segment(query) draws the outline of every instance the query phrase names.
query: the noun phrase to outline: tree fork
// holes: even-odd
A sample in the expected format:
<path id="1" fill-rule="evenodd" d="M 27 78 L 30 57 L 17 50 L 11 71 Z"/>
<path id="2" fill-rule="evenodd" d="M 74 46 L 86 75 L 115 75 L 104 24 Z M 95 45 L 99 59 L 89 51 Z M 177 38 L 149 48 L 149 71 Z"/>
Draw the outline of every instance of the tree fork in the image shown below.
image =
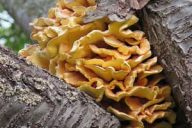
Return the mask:
<path id="1" fill-rule="evenodd" d="M 165 69 L 165 74 L 167 79 L 172 87 L 174 97 L 181 111 L 183 111 L 191 127 L 192 127 L 192 94 L 191 96 L 192 88 L 191 84 L 192 82 L 192 48 L 191 50 L 192 44 L 192 22 L 191 24 L 192 16 L 192 2 L 189 0 L 182 0 L 184 1 L 176 0 L 167 0 L 169 1 L 161 0 L 152 0 L 145 9 L 141 11 L 142 15 L 140 17 L 140 22 L 144 20 L 143 27 L 148 36 L 154 52 L 158 57 L 160 62 Z M 97 15 L 97 17 L 101 17 L 107 15 L 111 15 L 113 19 L 116 18 L 121 20 L 127 17 L 125 14 L 126 11 L 124 7 L 123 5 L 122 10 L 119 3 L 123 4 L 123 2 L 128 2 L 128 0 L 123 1 L 121 0 L 117 0 L 120 2 L 113 0 L 98 0 L 98 2 L 101 5 L 98 11 L 94 15 Z M 111 11 L 114 12 L 108 12 L 110 11 L 107 6 L 111 7 L 112 4 L 112 7 L 117 9 Z M 91 14 L 86 18 L 91 20 L 94 16 Z M 97 13 L 101 11 L 103 12 L 101 15 Z M 101 7 L 105 5 L 105 8 Z M 6 0 L 1 0 L 7 2 Z M 9 0 L 14 1 L 15 0 Z M 10 8 L 10 6 L 7 7 Z"/>

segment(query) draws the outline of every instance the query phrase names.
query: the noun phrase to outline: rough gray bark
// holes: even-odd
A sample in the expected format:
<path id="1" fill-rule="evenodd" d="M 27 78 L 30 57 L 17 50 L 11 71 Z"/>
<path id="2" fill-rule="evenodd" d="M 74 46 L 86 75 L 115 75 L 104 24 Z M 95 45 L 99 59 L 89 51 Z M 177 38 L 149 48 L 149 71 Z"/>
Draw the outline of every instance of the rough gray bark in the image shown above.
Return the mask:
<path id="1" fill-rule="evenodd" d="M 9 13 L 13 16 L 16 21 L 22 28 L 27 34 L 28 35 L 30 35 L 31 29 L 29 26 L 29 23 L 32 22 L 33 19 L 39 17 L 46 15 L 48 11 L 48 9 L 54 5 L 55 5 L 56 0 L 0 0 L 0 4 L 1 2 L 2 4 Z"/>
<path id="2" fill-rule="evenodd" d="M 0 47 L 0 128 L 20 128 L 28 127 L 37 128 L 44 127 L 73 128 L 116 128 L 120 127 L 119 121 L 113 116 L 94 103 L 92 98 L 76 89 L 69 86 L 57 78 L 42 70 L 35 67 L 30 64 L 27 64 L 24 60 L 17 57 L 9 51 L 4 49 Z"/>
<path id="3" fill-rule="evenodd" d="M 108 16 L 108 18 L 112 21 L 122 21 L 127 19 L 137 10 L 139 10 L 143 8 L 150 0 L 96 0 L 97 2 L 97 9 L 95 11 L 91 12 L 88 13 L 86 19 L 85 17 L 84 22 L 89 22 L 93 21 L 97 19 L 104 18 L 102 17 Z"/>
<path id="4" fill-rule="evenodd" d="M 142 12 L 143 14 L 140 19 L 145 21 L 143 27 L 148 36 L 153 48 L 154 53 L 158 56 L 160 62 L 165 69 L 165 74 L 167 78 L 173 89 L 173 94 L 177 103 L 186 116 L 189 124 L 190 124 L 192 128 L 192 100 L 191 102 L 192 97 L 191 92 L 192 94 L 192 52 L 192 13 L 192 4 L 191 0 L 182 0 L 184 1 L 178 0 L 155 0 L 150 2 L 148 6 Z M 122 11 L 120 11 L 115 8 L 118 12 L 116 12 L 116 16 L 125 18 L 127 17 L 124 8 L 125 6 L 120 7 L 120 4 L 116 1 L 102 0 L 98 0 L 98 2 L 106 1 L 111 2 L 118 3 L 118 5 L 113 5 L 116 7 L 122 8 Z M 9 4 L 9 1 L 16 2 L 16 0 L 0 0 L 1 2 L 3 1 Z M 38 2 L 39 7 L 37 8 L 41 9 L 47 6 L 43 6 Z M 112 5 L 107 3 L 103 4 L 107 6 L 106 9 Z M 96 13 L 97 16 L 102 15 L 103 17 L 103 13 Z M 34 2 L 30 0 L 25 0 L 26 2 L 29 1 Z M 107 16 L 109 13 L 104 12 Z M 185 128 L 182 125 L 181 128 Z M 122 0 L 117 1 L 123 2 Z M 111 15 L 114 14 L 110 12 Z M 183 114 L 179 115 L 179 117 Z M 17 17 L 17 15 L 14 16 Z"/>
<path id="5" fill-rule="evenodd" d="M 165 74 L 168 80 L 172 86 L 174 96 L 176 101 L 179 106 L 184 112 L 187 118 L 187 120 L 190 125 L 189 127 L 192 127 L 192 69 L 192 0 L 156 0 L 151 2 L 144 10 L 141 20 L 142 22 L 144 18 L 143 27 L 148 36 L 150 41 L 153 48 L 154 53 L 158 56 L 160 62 L 165 69 Z"/>

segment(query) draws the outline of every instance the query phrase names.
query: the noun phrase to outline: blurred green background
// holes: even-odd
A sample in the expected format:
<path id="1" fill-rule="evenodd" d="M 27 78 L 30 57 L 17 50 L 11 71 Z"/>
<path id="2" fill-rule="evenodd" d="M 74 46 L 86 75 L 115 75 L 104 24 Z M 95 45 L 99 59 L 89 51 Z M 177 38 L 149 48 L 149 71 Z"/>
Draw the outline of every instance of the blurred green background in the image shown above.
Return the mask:
<path id="1" fill-rule="evenodd" d="M 0 45 L 3 46 L 7 47 L 11 49 L 16 52 L 17 52 L 25 46 L 25 44 L 29 43 L 30 41 L 30 40 L 17 24 L 15 23 L 14 19 L 10 16 L 6 10 L 5 11 L 3 7 L 0 3 Z"/>

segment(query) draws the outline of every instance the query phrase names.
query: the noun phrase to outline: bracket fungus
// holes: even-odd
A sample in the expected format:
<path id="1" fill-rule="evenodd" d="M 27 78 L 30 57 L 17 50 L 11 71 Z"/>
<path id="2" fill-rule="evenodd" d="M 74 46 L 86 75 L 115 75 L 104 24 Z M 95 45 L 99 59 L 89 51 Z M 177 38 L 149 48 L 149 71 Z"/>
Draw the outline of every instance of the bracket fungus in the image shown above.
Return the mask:
<path id="1" fill-rule="evenodd" d="M 142 31 L 131 29 L 129 28 L 138 22 L 138 18 L 133 15 L 127 20 L 121 22 L 111 21 L 106 17 L 94 21 L 89 23 L 84 23 L 83 20 L 87 12 L 97 9 L 95 0 L 75 0 L 71 1 L 65 0 L 59 0 L 56 7 L 49 9 L 48 18 L 40 18 L 35 20 L 32 24 L 33 30 L 31 35 L 32 39 L 38 42 L 38 44 L 30 46 L 20 51 L 20 55 L 24 57 L 31 62 L 57 76 L 73 86 L 89 94 L 104 106 L 109 111 L 118 117 L 122 122 L 126 122 L 127 127 L 136 128 L 152 127 L 159 128 L 170 128 L 175 122 L 176 115 L 173 110 L 174 102 L 171 96 L 171 89 L 164 79 L 162 72 L 163 68 L 157 64 L 157 58 L 152 56 L 149 42 Z"/>

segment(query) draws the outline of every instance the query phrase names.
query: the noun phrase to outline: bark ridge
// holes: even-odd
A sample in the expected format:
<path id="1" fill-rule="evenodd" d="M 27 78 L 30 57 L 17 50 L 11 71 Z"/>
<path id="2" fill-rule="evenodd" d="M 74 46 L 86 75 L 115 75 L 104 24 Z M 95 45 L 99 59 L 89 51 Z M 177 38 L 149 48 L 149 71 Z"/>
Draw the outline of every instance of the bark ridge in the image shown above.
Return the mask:
<path id="1" fill-rule="evenodd" d="M 116 128 L 120 127 L 120 124 L 117 118 L 116 118 L 94 103 L 92 98 L 74 88 L 69 86 L 57 78 L 42 70 L 38 68 L 26 63 L 23 59 L 17 57 L 9 51 L 2 48 L 0 48 L 0 126 L 4 128 L 37 127 L 39 128 L 43 127 L 74 128 Z"/>
<path id="2" fill-rule="evenodd" d="M 176 0 L 167 0 L 169 1 L 161 0 L 157 0 L 155 1 L 151 1 L 147 7 L 143 11 L 143 15 L 141 16 L 141 20 L 144 20 L 143 27 L 148 36 L 152 46 L 154 52 L 158 57 L 161 64 L 164 68 L 165 74 L 169 82 L 172 86 L 173 92 L 174 97 L 178 105 L 185 114 L 188 122 L 192 128 L 192 100 L 191 102 L 192 96 L 191 94 L 192 90 L 192 10 L 192 2 L 189 0 L 182 0 L 184 1 Z"/>

